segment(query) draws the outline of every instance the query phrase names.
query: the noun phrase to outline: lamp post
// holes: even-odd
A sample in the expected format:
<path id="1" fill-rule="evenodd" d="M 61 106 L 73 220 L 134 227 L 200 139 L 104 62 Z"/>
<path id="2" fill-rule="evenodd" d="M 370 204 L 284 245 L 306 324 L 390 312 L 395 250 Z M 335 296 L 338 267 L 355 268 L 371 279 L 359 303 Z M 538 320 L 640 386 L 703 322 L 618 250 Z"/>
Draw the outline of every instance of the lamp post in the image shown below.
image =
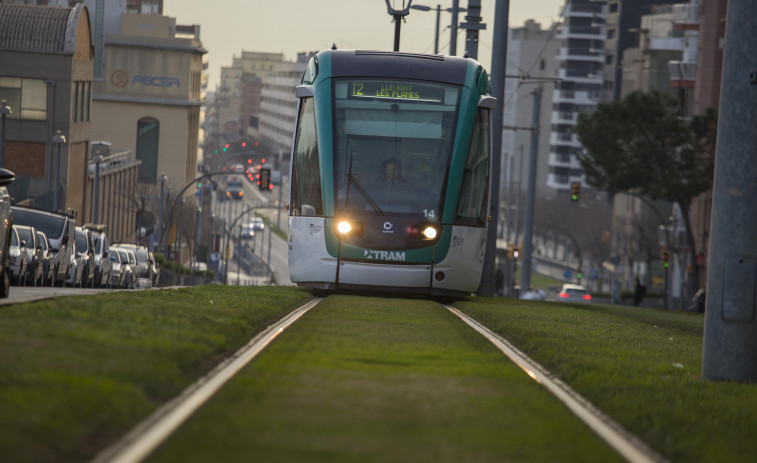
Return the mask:
<path id="1" fill-rule="evenodd" d="M 160 252 L 161 250 L 163 239 L 163 215 L 164 195 L 164 191 L 165 183 L 167 179 L 166 175 L 161 173 L 160 178 L 160 194 L 159 203 L 158 226 L 158 242 L 157 251 Z"/>
<path id="2" fill-rule="evenodd" d="M 99 188 L 100 170 L 100 166 L 103 160 L 102 156 L 98 154 L 92 159 L 95 164 L 95 173 L 93 191 L 93 202 L 92 221 L 95 225 L 98 223 L 99 203 Z"/>
<path id="3" fill-rule="evenodd" d="M 395 24 L 394 45 L 394 51 L 399 53 L 400 35 L 401 23 L 405 16 L 409 15 L 409 9 L 411 8 L 412 0 L 408 0 L 407 7 L 401 10 L 397 10 L 393 8 L 390 4 L 389 0 L 386 0 L 387 9 L 389 14 L 393 16 Z M 404 0 L 403 1 L 404 6 Z"/>
<path id="4" fill-rule="evenodd" d="M 11 107 L 6 105 L 6 101 L 4 98 L 0 103 L 0 113 L 1 117 L 0 130 L 0 168 L 4 167 L 5 138 L 6 116 L 12 113 Z"/>
<path id="5" fill-rule="evenodd" d="M 60 166 L 61 150 L 61 146 L 66 143 L 66 137 L 62 134 L 60 130 L 57 130 L 55 135 L 51 141 L 57 146 L 57 154 L 55 166 L 54 181 L 53 210 L 56 211 L 59 209 L 59 178 Z"/>

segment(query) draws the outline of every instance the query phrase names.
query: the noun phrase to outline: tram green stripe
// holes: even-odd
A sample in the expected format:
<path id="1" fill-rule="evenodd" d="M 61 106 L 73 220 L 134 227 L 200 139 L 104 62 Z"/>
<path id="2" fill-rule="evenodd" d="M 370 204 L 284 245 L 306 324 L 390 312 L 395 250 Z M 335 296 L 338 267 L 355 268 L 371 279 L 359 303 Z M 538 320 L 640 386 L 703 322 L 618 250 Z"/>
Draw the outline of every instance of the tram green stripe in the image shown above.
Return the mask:
<path id="1" fill-rule="evenodd" d="M 163 446 L 150 461 L 232 461 L 244 455 L 244 461 L 455 461 L 616 461 L 620 458 L 554 399 L 483 338 L 434 301 L 346 296 L 330 296 L 286 331 Z"/>

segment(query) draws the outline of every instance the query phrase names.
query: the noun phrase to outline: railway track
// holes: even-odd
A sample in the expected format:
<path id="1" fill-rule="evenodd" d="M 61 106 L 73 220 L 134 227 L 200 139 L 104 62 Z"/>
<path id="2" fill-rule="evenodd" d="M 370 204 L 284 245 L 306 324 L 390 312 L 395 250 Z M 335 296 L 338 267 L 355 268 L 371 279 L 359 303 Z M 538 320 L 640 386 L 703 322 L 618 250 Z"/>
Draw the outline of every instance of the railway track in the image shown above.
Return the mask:
<path id="1" fill-rule="evenodd" d="M 136 463 L 146 459 L 216 393 L 280 335 L 322 302 L 323 298 L 315 299 L 293 311 L 281 320 L 257 335 L 245 346 L 173 400 L 166 404 L 115 444 L 102 452 L 94 459 L 92 463 Z M 451 305 L 444 305 L 444 308 L 493 345 L 528 376 L 544 388 L 627 462 L 654 462 L 665 460 L 644 443 L 628 432 L 548 371 L 517 349 L 510 343 Z M 363 362 L 392 365 L 403 363 L 390 353 L 380 358 L 372 357 L 369 361 L 361 356 L 350 357 L 350 362 L 358 358 Z M 353 297 L 352 303 L 357 305 L 364 304 L 370 305 L 371 301 Z M 421 317 L 410 320 L 412 324 L 423 326 L 424 322 Z M 441 308 L 431 308 L 434 313 L 439 312 Z M 372 334 L 366 334 L 365 338 L 370 338 Z M 408 365 L 412 366 L 412 360 L 408 360 Z M 452 329 L 460 331 L 459 326 Z M 358 307 L 357 312 L 365 309 Z M 305 329 L 306 334 L 312 330 Z"/>

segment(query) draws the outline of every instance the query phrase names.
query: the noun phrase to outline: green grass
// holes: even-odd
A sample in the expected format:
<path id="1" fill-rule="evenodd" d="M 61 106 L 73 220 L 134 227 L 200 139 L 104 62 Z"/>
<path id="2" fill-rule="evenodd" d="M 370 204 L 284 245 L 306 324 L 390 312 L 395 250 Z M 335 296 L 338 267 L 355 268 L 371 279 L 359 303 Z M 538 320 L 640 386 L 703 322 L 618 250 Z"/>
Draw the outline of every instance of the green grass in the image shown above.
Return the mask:
<path id="1" fill-rule="evenodd" d="M 156 461 L 396 461 L 609 461 L 618 457 L 483 338 L 432 301 L 332 295 L 286 331 L 203 408 L 152 458 Z M 177 290 L 121 292 L 0 307 L 0 460 L 4 462 L 85 462 L 281 316 L 311 296 L 309 292 L 295 288 L 204 286 Z M 467 298 L 454 304 L 519 347 L 671 461 L 756 461 L 757 399 L 755 385 L 701 380 L 703 315 L 643 308 L 478 298 Z"/>
<path id="2" fill-rule="evenodd" d="M 148 461 L 163 462 L 248 461 L 359 461 L 363 462 L 408 461 L 450 462 L 541 461 L 619 461 L 619 457 L 553 398 L 506 359 L 492 345 L 435 302 L 428 301 L 332 295 L 294 325 L 238 375 Z"/>
<path id="3" fill-rule="evenodd" d="M 701 380 L 703 315 L 651 309 L 594 305 L 582 305 L 490 299 L 471 299 L 456 306 L 511 341 L 530 356 L 571 385 L 577 391 L 671 461 L 754 461 L 757 454 L 757 397 L 755 385 Z"/>
<path id="4" fill-rule="evenodd" d="M 187 289 L 112 293 L 98 296 L 72 297 L 26 304 L 0 307 L 0 459 L 4 462 L 86 462 L 99 450 L 122 435 L 168 399 L 173 397 L 264 328 L 310 296 L 308 292 L 292 288 L 200 286 Z"/>

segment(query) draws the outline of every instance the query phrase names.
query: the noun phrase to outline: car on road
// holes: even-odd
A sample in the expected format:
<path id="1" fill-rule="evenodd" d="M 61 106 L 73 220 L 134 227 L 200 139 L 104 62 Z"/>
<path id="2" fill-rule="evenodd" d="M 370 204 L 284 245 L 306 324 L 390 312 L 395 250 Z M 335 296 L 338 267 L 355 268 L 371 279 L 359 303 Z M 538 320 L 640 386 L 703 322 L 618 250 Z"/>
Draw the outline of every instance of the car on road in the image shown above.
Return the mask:
<path id="1" fill-rule="evenodd" d="M 249 225 L 242 225 L 239 237 L 240 240 L 245 241 L 249 240 L 254 239 L 255 233 L 254 229 Z"/>
<path id="2" fill-rule="evenodd" d="M 36 229 L 37 238 L 42 250 L 43 260 L 43 277 L 42 286 L 52 286 L 54 274 L 54 261 L 55 257 L 53 253 L 48 239 L 44 232 Z"/>
<path id="3" fill-rule="evenodd" d="M 253 218 L 252 218 L 248 224 L 252 229 L 256 231 L 260 231 L 264 230 L 265 226 L 265 222 L 263 218 L 257 217 Z"/>
<path id="4" fill-rule="evenodd" d="M 241 200 L 243 197 L 243 186 L 241 181 L 231 180 L 227 182 L 225 190 L 226 199 L 230 199 Z"/>
<path id="5" fill-rule="evenodd" d="M 28 268 L 28 264 L 29 258 L 25 248 L 26 243 L 21 240 L 15 226 L 13 226 L 10 231 L 11 235 L 9 250 L 10 265 L 9 266 L 11 283 L 15 285 L 23 285 L 26 279 Z"/>
<path id="6" fill-rule="evenodd" d="M 75 239 L 75 223 L 73 215 L 56 213 L 20 206 L 11 206 L 14 224 L 31 226 L 45 233 L 49 241 L 51 249 L 55 257 L 54 264 L 55 284 L 63 285 L 66 281 Z"/>
<path id="7" fill-rule="evenodd" d="M 24 284 L 35 286 L 42 284 L 44 268 L 44 258 L 41 245 L 39 243 L 35 228 L 23 225 L 14 225 L 18 232 L 20 241 L 26 245 L 24 246 L 28 256 L 28 268 Z"/>
<path id="8" fill-rule="evenodd" d="M 567 302 L 589 302 L 593 299 L 591 295 L 584 286 L 580 285 L 570 284 L 564 284 L 558 294 L 558 301 Z"/>

